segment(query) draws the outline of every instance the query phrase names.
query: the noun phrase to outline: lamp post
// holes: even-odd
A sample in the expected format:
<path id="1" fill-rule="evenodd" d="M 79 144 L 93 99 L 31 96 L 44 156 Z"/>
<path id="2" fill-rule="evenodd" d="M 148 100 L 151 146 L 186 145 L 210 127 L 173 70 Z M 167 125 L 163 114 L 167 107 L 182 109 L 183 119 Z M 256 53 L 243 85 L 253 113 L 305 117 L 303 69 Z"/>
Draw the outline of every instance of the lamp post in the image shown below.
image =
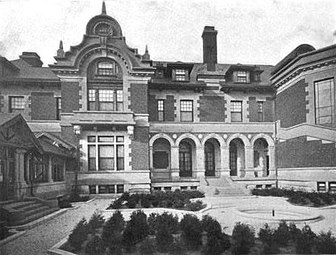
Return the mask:
<path id="1" fill-rule="evenodd" d="M 75 196 L 78 196 L 78 175 L 80 168 L 80 144 L 79 144 L 81 132 L 81 126 L 77 125 L 76 125 L 72 127 L 75 135 L 77 139 L 76 152 L 76 160 L 75 177 L 75 185 L 74 192 Z"/>

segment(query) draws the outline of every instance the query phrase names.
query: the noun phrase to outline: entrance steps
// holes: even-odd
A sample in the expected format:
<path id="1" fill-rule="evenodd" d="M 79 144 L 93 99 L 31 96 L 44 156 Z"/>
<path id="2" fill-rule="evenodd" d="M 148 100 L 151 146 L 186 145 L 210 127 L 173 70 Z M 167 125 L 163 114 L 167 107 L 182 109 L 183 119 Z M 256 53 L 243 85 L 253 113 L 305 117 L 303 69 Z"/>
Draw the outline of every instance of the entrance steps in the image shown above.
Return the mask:
<path id="1" fill-rule="evenodd" d="M 54 212 L 58 210 L 58 208 L 53 208 L 42 202 L 42 201 L 31 199 L 32 200 L 16 201 L 8 201 L 0 205 L 0 214 L 1 220 L 7 222 L 7 226 L 16 226 L 23 225 L 43 217 Z"/>
<path id="2" fill-rule="evenodd" d="M 246 196 L 250 195 L 250 191 L 247 189 L 238 184 L 234 183 L 229 177 L 202 177 L 200 181 L 200 189 L 205 192 L 205 195 L 210 196 L 229 197 Z"/>

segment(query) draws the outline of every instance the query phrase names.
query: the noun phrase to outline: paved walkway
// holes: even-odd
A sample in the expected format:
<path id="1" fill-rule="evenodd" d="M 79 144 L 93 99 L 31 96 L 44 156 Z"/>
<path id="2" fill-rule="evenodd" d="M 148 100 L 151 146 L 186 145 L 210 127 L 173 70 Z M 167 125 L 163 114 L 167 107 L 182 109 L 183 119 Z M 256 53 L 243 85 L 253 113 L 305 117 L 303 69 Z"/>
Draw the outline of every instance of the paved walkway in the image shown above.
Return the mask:
<path id="1" fill-rule="evenodd" d="M 84 217 L 88 220 L 96 209 L 103 210 L 109 205 L 112 199 L 97 199 L 87 203 L 82 204 L 76 209 L 71 209 L 63 214 L 32 229 L 26 231 L 26 233 L 18 238 L 6 244 L 2 247 L 0 247 L 0 255 L 43 255 L 47 254 L 47 250 L 49 249 L 59 241 L 69 235 L 76 224 Z"/>
<path id="2" fill-rule="evenodd" d="M 247 223 L 255 227 L 256 231 L 268 221 L 246 217 L 238 213 L 237 208 L 245 208 L 249 209 L 264 208 L 270 209 L 275 208 L 285 211 L 298 212 L 306 213 L 307 211 L 313 214 L 321 214 L 325 219 L 321 221 L 308 223 L 312 228 L 315 233 L 319 233 L 321 230 L 326 231 L 330 230 L 336 235 L 336 206 L 327 208 L 311 208 L 295 206 L 288 203 L 285 198 L 263 197 L 238 197 L 234 198 L 220 197 L 209 197 L 203 198 L 204 202 L 213 204 L 213 208 L 204 212 L 204 214 L 208 214 L 214 217 L 221 223 L 223 227 L 227 227 L 224 231 L 230 235 L 235 224 L 238 221 Z M 29 230 L 23 235 L 1 247 L 0 248 L 0 255 L 32 255 L 47 254 L 47 250 L 69 234 L 81 218 L 84 217 L 88 220 L 96 209 L 101 210 L 107 219 L 112 213 L 111 211 L 104 211 L 110 203 L 112 199 L 97 199 L 90 202 L 82 204 L 76 209 L 72 209 L 61 215 L 34 228 Z M 148 209 L 146 213 L 154 212 L 162 212 L 166 209 Z M 176 214 L 181 218 L 184 212 L 175 210 L 172 214 Z M 129 209 L 125 213 L 125 219 L 127 220 L 130 214 Z M 296 224 L 300 227 L 304 226 L 304 222 Z M 271 226 L 276 226 L 276 223 L 269 221 Z M 195 213 L 201 218 L 203 214 Z"/>

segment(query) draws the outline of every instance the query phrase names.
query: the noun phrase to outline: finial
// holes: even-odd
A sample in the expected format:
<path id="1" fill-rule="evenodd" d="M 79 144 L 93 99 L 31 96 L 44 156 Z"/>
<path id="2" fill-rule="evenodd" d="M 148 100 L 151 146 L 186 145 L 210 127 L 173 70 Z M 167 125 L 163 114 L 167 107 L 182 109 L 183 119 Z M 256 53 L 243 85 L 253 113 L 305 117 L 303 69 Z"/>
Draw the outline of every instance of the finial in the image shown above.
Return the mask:
<path id="1" fill-rule="evenodd" d="M 150 56 L 148 51 L 148 47 L 146 44 L 145 52 L 143 56 L 142 57 L 142 61 L 149 61 L 150 60 Z"/>
<path id="2" fill-rule="evenodd" d="M 145 52 L 146 53 L 148 54 L 148 45 L 146 45 Z"/>
<path id="3" fill-rule="evenodd" d="M 63 44 L 62 40 L 60 40 L 59 49 L 62 49 L 63 51 Z"/>
<path id="4" fill-rule="evenodd" d="M 62 40 L 60 40 L 59 49 L 57 51 L 57 57 L 62 58 L 64 58 L 65 54 L 63 48 L 63 44 Z"/>
<path id="5" fill-rule="evenodd" d="M 106 14 L 106 6 L 104 1 L 103 0 L 102 7 L 102 14 Z"/>

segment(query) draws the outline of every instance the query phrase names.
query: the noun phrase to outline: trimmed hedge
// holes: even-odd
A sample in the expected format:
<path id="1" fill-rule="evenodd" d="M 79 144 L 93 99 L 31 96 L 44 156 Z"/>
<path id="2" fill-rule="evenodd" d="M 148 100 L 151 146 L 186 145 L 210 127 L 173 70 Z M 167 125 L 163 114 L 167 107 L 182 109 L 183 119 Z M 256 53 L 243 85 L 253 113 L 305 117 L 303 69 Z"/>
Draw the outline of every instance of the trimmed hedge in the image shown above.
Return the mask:
<path id="1" fill-rule="evenodd" d="M 294 204 L 303 205 L 312 205 L 317 207 L 322 206 L 336 204 L 336 194 L 331 193 L 309 192 L 290 189 L 270 188 L 272 189 L 253 189 L 252 192 L 253 195 L 262 196 L 286 197 L 287 197 L 289 202 Z"/>
<path id="2" fill-rule="evenodd" d="M 126 192 L 119 198 L 112 203 L 107 209 L 135 208 L 141 208 L 162 207 L 167 208 L 182 209 L 192 211 L 197 211 L 205 208 L 205 205 L 200 201 L 191 202 L 190 200 L 196 198 L 200 198 L 204 197 L 204 193 L 196 190 L 194 191 L 182 191 L 178 189 L 174 191 L 156 191 L 150 194 L 130 194 Z"/>

